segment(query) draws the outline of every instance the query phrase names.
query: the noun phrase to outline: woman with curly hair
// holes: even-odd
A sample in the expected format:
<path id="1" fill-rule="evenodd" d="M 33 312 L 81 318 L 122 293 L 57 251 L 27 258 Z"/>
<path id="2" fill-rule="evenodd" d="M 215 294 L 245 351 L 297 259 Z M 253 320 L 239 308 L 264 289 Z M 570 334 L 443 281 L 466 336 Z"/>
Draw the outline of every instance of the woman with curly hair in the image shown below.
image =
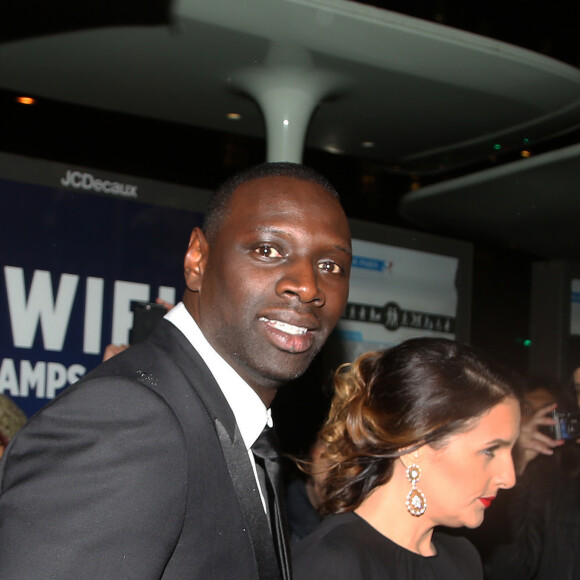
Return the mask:
<path id="1" fill-rule="evenodd" d="M 500 490 L 514 486 L 515 476 L 511 452 L 519 433 L 520 403 L 510 378 L 503 369 L 472 347 L 449 340 L 434 338 L 419 338 L 406 341 L 388 350 L 363 354 L 354 363 L 341 366 L 334 376 L 334 394 L 329 415 L 320 434 L 325 448 L 323 459 L 328 468 L 324 476 L 321 510 L 326 516 L 321 525 L 294 547 L 294 580 L 417 579 L 443 578 L 447 580 L 483 578 L 478 552 L 465 538 L 444 533 L 437 527 L 476 527 L 481 524 L 485 511 Z"/>

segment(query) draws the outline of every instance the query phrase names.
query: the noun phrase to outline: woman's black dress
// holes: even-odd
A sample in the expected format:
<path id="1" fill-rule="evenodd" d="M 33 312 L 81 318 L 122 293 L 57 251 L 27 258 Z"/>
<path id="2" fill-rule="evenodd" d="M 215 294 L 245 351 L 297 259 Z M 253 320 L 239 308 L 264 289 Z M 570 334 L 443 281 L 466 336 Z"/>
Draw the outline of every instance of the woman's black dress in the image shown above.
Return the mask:
<path id="1" fill-rule="evenodd" d="M 328 516 L 316 530 L 293 547 L 293 574 L 294 580 L 446 580 L 481 580 L 483 576 L 479 554 L 466 538 L 451 536 L 436 530 L 433 535 L 433 543 L 436 549 L 436 556 L 425 557 L 410 551 L 396 544 L 381 534 L 354 512 Z"/>

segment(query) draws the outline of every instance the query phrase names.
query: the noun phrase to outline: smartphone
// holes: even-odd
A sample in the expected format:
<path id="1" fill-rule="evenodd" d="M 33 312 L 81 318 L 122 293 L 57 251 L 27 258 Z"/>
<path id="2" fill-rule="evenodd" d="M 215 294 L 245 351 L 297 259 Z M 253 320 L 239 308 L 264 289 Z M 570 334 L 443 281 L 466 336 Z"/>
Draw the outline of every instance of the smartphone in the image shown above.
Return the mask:
<path id="1" fill-rule="evenodd" d="M 133 324 L 129 334 L 129 343 L 132 345 L 141 342 L 147 338 L 167 312 L 165 307 L 155 302 L 151 302 L 131 301 L 131 310 L 133 313 Z"/>
<path id="2" fill-rule="evenodd" d="M 572 411 L 561 411 L 553 410 L 552 417 L 556 423 L 555 425 L 550 427 L 550 435 L 556 439 L 576 439 L 580 437 L 580 414 Z"/>

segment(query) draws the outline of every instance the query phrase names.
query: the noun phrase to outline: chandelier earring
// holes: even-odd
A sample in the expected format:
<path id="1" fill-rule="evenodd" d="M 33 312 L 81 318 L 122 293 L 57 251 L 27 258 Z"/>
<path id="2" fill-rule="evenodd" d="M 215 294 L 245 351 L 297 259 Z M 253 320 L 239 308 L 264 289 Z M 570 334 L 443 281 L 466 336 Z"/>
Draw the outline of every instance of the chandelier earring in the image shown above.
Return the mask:
<path id="1" fill-rule="evenodd" d="M 414 516 L 418 517 L 424 514 L 427 508 L 427 503 L 424 495 L 417 487 L 417 483 L 421 476 L 421 471 L 419 465 L 415 464 L 411 464 L 406 471 L 407 477 L 411 483 L 412 487 L 407 496 L 406 501 L 406 506 L 409 513 Z"/>

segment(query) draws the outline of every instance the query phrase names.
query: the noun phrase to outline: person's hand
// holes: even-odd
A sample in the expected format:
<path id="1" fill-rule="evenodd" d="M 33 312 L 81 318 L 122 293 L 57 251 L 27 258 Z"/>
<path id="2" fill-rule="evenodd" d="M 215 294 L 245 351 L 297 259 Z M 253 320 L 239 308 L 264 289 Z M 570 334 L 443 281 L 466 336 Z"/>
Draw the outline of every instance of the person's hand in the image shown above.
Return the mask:
<path id="1" fill-rule="evenodd" d="M 555 421 L 551 416 L 552 411 L 558 406 L 555 402 L 541 407 L 530 414 L 522 417 L 522 424 L 519 437 L 516 445 L 517 449 L 518 457 L 516 462 L 518 475 L 522 475 L 528 463 L 540 454 L 549 455 L 553 455 L 553 449 L 564 444 L 564 440 L 560 439 L 558 440 L 554 439 L 540 431 L 540 427 L 545 426 L 551 426 L 555 425 Z"/>
<path id="2" fill-rule="evenodd" d="M 121 345 L 109 344 L 105 349 L 103 356 L 103 362 L 109 359 L 123 351 L 129 347 L 129 345 Z"/>

